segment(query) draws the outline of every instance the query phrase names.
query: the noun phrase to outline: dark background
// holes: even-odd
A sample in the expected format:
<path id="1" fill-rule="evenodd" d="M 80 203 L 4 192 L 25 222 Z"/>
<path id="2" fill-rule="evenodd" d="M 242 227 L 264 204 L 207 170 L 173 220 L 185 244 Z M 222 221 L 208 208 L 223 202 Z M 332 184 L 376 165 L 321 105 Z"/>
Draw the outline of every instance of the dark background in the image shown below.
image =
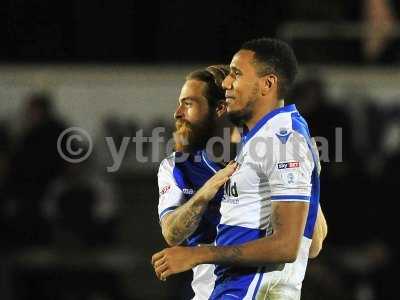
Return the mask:
<path id="1" fill-rule="evenodd" d="M 44 0 L 38 1 L 4 0 L 1 9 L 1 26 L 2 46 L 0 50 L 0 59 L 5 62 L 50 61 L 65 62 L 84 61 L 154 63 L 185 61 L 220 61 L 227 60 L 238 46 L 247 39 L 262 36 L 274 36 L 280 25 L 288 21 L 322 21 L 326 22 L 355 21 L 361 19 L 362 1 L 353 1 L 328 3 L 320 7 L 318 1 L 280 1 L 206 1 L 196 2 L 174 1 L 101 1 L 97 0 L 83 1 L 57 1 Z"/>

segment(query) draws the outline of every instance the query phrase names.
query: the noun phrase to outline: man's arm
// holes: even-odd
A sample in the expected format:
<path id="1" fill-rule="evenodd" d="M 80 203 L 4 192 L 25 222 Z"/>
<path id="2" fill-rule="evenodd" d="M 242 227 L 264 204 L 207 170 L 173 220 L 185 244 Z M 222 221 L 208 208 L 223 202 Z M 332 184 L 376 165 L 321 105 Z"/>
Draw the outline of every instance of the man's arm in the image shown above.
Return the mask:
<path id="1" fill-rule="evenodd" d="M 189 201 L 175 210 L 166 215 L 161 221 L 162 233 L 165 239 L 169 246 L 174 246 L 180 244 L 196 230 L 203 214 L 206 209 L 210 199 L 206 199 L 201 193 L 197 192 Z"/>
<path id="2" fill-rule="evenodd" d="M 304 231 L 308 210 L 308 203 L 300 202 L 272 202 L 272 217 L 273 235 L 236 246 L 216 247 L 204 247 L 204 250 L 199 251 L 198 257 L 199 263 L 204 263 L 223 264 L 245 266 L 260 266 L 271 263 L 290 263 L 296 260 L 301 241 Z"/>
<path id="3" fill-rule="evenodd" d="M 309 251 L 309 258 L 316 258 L 321 250 L 323 242 L 327 235 L 327 230 L 328 232 L 326 220 L 320 205 L 319 205 L 316 223 L 315 226 L 312 238 L 312 242 Z"/>
<path id="4" fill-rule="evenodd" d="M 209 263 L 214 264 L 245 266 L 260 266 L 272 263 L 289 263 L 296 260 L 301 241 L 304 231 L 308 210 L 308 203 L 302 202 L 272 202 L 272 215 L 273 235 L 252 241 L 247 243 L 235 246 L 214 246 L 192 247 L 175 247 L 167 249 L 155 254 L 151 259 L 157 275 L 160 279 L 164 280 L 170 275 L 188 270 L 199 264 Z"/>
<path id="5" fill-rule="evenodd" d="M 202 216 L 206 209 L 209 203 L 215 196 L 221 186 L 223 186 L 236 169 L 238 163 L 230 162 L 225 168 L 219 171 L 204 184 L 191 199 L 181 206 L 167 214 L 161 221 L 162 233 L 167 243 L 171 246 L 179 245 L 197 229 Z"/>
<path id="6" fill-rule="evenodd" d="M 283 147 L 280 139 L 273 135 L 274 149 L 281 149 L 273 152 L 273 159 L 263 161 L 262 167 L 271 187 L 272 213 L 270 217 L 273 232 L 270 236 L 251 241 L 240 245 L 230 246 L 176 247 L 164 250 L 153 255 L 152 262 L 158 278 L 164 279 L 173 274 L 188 270 L 199 264 L 207 263 L 228 265 L 249 266 L 260 266 L 277 263 L 289 263 L 296 260 L 305 228 L 309 207 L 308 201 L 312 189 L 311 178 L 315 166 L 312 154 L 305 137 L 293 131 L 288 140 Z M 287 166 L 288 162 L 296 162 L 289 169 L 280 165 Z M 285 155 L 281 156 L 283 150 Z"/>
<path id="7" fill-rule="evenodd" d="M 322 244 L 327 234 L 327 225 L 326 220 L 323 213 L 320 204 L 318 208 L 317 218 L 312 238 L 312 243 L 309 250 L 309 258 L 313 258 L 317 257 L 322 248 Z M 316 165 L 319 176 L 321 171 L 321 166 L 318 147 L 314 138 L 311 138 L 311 146 L 315 155 L 316 159 Z"/>

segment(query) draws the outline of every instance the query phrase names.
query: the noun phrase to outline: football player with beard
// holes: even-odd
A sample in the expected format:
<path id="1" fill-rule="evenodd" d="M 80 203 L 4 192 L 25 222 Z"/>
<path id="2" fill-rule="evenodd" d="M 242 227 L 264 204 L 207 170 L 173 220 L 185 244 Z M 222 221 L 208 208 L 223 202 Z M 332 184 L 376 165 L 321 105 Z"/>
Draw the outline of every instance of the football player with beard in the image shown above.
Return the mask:
<path id="1" fill-rule="evenodd" d="M 192 72 L 186 77 L 186 81 L 182 88 L 175 114 L 176 123 L 175 142 L 175 152 L 161 162 L 158 175 L 159 197 L 158 211 L 163 235 L 167 243 L 171 246 L 181 245 L 184 241 L 187 246 L 196 246 L 214 243 L 217 233 L 217 226 L 220 221 L 220 206 L 224 192 L 222 187 L 238 167 L 237 162 L 229 162 L 225 168 L 225 163 L 232 155 L 230 139 L 226 140 L 222 143 L 207 145 L 213 137 L 220 136 L 225 128 L 233 136 L 237 133 L 229 122 L 225 118 L 226 107 L 225 92 L 222 88 L 222 81 L 231 72 L 227 66 L 218 65 Z M 201 264 L 193 267 L 193 276 L 192 287 L 195 294 L 194 299 L 208 299 L 213 291 L 216 276 L 214 272 L 215 268 L 214 264 Z M 320 230 L 315 230 L 309 256 L 316 257 L 320 251 L 325 234 Z M 162 272 L 163 260 L 158 260 L 155 266 L 158 277 L 162 279 Z M 322 212 L 319 211 L 316 229 L 326 224 Z M 224 155 L 224 150 L 228 150 L 228 155 Z M 225 158 L 218 161 L 217 156 Z"/>
<path id="2" fill-rule="evenodd" d="M 159 196 L 158 212 L 163 235 L 167 243 L 171 246 L 180 245 L 185 241 L 187 246 L 194 246 L 214 243 L 216 235 L 216 228 L 220 220 L 219 207 L 224 192 L 220 189 L 233 173 L 237 167 L 237 163 L 231 162 L 224 168 L 223 161 L 217 162 L 209 157 L 214 153 L 207 153 L 206 145 L 212 136 L 220 136 L 223 128 L 232 131 L 224 117 L 226 109 L 225 97 L 222 82 L 230 70 L 226 66 L 218 65 L 195 71 L 189 74 L 181 90 L 177 108 L 174 116 L 176 121 L 175 144 L 175 152 L 161 162 L 158 174 Z M 204 264 L 193 268 L 193 275 L 192 288 L 195 294 L 194 299 L 208 299 L 211 293 L 215 279 L 214 270 L 214 265 Z M 213 150 L 221 156 L 223 149 L 231 148 L 229 136 L 226 145 L 214 144 Z"/>

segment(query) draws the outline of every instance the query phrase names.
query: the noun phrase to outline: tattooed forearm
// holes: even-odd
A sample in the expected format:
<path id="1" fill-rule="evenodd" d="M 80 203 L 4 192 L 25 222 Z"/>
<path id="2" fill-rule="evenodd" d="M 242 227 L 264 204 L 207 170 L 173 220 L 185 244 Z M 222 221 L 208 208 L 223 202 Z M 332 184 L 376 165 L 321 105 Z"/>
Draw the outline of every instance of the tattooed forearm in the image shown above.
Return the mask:
<path id="1" fill-rule="evenodd" d="M 163 227 L 163 231 L 168 243 L 172 245 L 176 245 L 180 244 L 197 229 L 203 213 L 207 206 L 208 202 L 202 201 L 200 199 L 194 198 L 192 199 L 169 215 L 167 217 L 167 222 L 164 223 Z"/>
<path id="2" fill-rule="evenodd" d="M 203 205 L 193 204 L 186 207 L 182 207 L 182 209 L 176 213 L 172 220 L 170 225 L 171 229 L 171 233 L 170 238 L 174 243 L 179 244 L 186 238 L 194 232 L 197 228 L 201 219 L 202 213 L 204 209 Z"/>
<path id="3" fill-rule="evenodd" d="M 232 246 L 228 247 L 209 247 L 209 250 L 212 254 L 212 261 L 216 261 L 220 264 L 226 264 L 233 265 L 237 264 L 242 263 L 243 258 L 243 254 L 240 246 Z"/>
<path id="4" fill-rule="evenodd" d="M 271 219 L 273 230 L 275 231 L 280 227 L 282 226 L 282 222 L 280 213 L 279 208 L 280 207 L 274 207 L 272 211 Z"/>
<path id="5" fill-rule="evenodd" d="M 271 225 L 274 231 L 266 236 L 260 233 L 260 237 L 240 244 L 228 246 L 227 245 L 196 247 L 195 250 L 196 264 L 216 264 L 255 267 L 265 266 L 272 270 L 282 269 L 282 264 L 295 262 L 298 255 L 305 226 L 308 209 L 308 203 L 300 202 L 287 203 L 283 202 L 272 203 Z M 230 243 L 235 241 L 235 239 L 227 239 Z M 224 238 L 220 238 L 221 244 Z"/>

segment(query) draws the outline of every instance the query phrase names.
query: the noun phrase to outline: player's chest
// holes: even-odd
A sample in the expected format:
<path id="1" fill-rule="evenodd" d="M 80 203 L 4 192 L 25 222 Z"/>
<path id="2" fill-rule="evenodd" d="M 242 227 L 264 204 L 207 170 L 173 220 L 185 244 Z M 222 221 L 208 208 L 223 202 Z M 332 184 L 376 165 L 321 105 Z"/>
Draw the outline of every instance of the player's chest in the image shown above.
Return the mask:
<path id="1" fill-rule="evenodd" d="M 183 179 L 182 185 L 182 190 L 184 194 L 186 199 L 190 199 L 205 183 L 215 174 L 210 169 L 203 165 L 198 163 L 194 163 L 190 164 L 186 163 L 179 166 Z"/>
<path id="2" fill-rule="evenodd" d="M 240 165 L 239 169 L 234 173 L 224 187 L 224 191 L 225 197 L 235 198 L 244 197 L 251 197 L 251 195 L 257 195 L 260 191 L 267 183 L 267 179 L 264 171 L 260 162 L 255 161 L 251 159 L 245 155 L 237 156 L 237 160 Z"/>

